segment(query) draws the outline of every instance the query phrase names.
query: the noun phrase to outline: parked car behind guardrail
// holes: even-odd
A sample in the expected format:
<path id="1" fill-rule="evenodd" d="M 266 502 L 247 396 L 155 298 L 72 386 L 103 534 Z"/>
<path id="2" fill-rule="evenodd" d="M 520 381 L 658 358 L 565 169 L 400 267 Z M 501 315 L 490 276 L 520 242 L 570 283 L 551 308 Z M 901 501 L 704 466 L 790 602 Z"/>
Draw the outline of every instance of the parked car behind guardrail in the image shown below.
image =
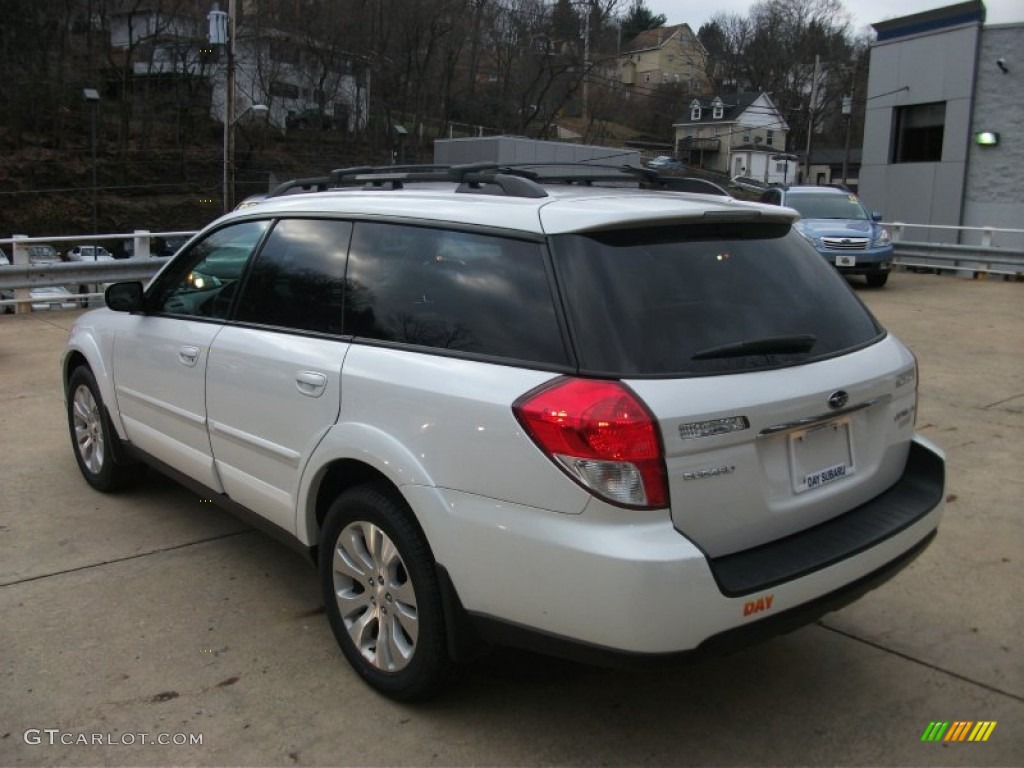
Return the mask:
<path id="1" fill-rule="evenodd" d="M 105 248 L 101 246 L 89 245 L 76 245 L 64 254 L 64 261 L 94 261 L 113 260 L 114 256 Z"/>

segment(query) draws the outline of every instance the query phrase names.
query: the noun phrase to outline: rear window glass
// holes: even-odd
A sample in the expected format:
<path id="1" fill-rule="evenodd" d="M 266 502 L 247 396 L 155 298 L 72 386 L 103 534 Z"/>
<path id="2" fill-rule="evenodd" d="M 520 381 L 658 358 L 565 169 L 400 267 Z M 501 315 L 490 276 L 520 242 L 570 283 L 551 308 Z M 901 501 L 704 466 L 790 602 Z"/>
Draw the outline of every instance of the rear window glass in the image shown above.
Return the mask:
<path id="1" fill-rule="evenodd" d="M 803 363 L 837 354 L 880 339 L 883 331 L 845 282 L 805 240 L 787 225 L 713 224 L 552 237 L 552 246 L 583 370 L 618 375 L 695 375 L 743 371 Z"/>

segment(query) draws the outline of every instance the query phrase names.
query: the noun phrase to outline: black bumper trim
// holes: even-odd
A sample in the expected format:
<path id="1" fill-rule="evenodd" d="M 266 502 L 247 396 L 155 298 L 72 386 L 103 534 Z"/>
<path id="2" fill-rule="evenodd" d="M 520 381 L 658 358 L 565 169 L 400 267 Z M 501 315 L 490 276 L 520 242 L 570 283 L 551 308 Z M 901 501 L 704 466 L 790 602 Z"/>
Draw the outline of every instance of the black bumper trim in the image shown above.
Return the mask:
<path id="1" fill-rule="evenodd" d="M 826 522 L 793 535 L 744 551 L 709 559 L 710 569 L 722 593 L 729 597 L 738 597 L 765 590 L 830 566 L 878 544 L 912 525 L 935 509 L 942 501 L 945 485 L 945 466 L 942 457 L 915 441 L 911 446 L 904 473 L 893 486 L 868 502 Z"/>

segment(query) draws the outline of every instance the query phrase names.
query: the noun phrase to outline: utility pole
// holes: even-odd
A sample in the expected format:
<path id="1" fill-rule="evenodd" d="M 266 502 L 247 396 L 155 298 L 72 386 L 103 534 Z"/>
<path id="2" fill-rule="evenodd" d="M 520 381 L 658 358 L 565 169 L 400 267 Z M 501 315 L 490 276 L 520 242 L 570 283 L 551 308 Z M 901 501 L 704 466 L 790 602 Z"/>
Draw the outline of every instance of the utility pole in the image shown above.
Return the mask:
<path id="1" fill-rule="evenodd" d="M 233 208 L 234 189 L 234 127 L 235 105 L 235 63 L 234 59 L 235 51 L 236 19 L 236 0 L 228 0 L 228 34 L 226 48 L 226 88 L 224 128 L 225 136 L 225 160 L 224 199 L 223 203 L 225 214 Z"/>
<path id="2" fill-rule="evenodd" d="M 91 171 L 91 182 L 92 234 L 98 234 L 97 178 L 97 111 L 100 98 L 98 90 L 91 88 L 83 88 L 83 97 L 89 105 L 91 114 L 90 119 L 90 138 L 92 166 Z"/>
<path id="3" fill-rule="evenodd" d="M 812 146 L 812 138 L 814 127 L 814 119 L 817 102 L 818 87 L 820 66 L 820 56 L 816 54 L 814 68 L 809 106 L 808 111 L 808 120 L 804 174 L 803 183 L 807 184 L 810 183 L 810 158 Z"/>
<path id="4" fill-rule="evenodd" d="M 216 2 L 209 16 L 209 41 L 211 45 L 220 45 L 224 46 L 225 62 L 225 84 L 223 124 L 222 208 L 224 213 L 231 211 L 234 189 L 234 141 L 233 126 L 235 119 L 235 53 L 236 15 L 235 0 L 228 0 L 228 13 L 220 11 Z"/>
<path id="5" fill-rule="evenodd" d="M 590 64 L 590 27 L 592 11 L 592 0 L 588 0 L 584 8 L 585 17 L 584 30 L 584 64 L 583 79 L 582 102 L 582 118 L 584 133 L 586 136 L 589 132 L 588 125 L 588 87 Z"/>
<path id="6" fill-rule="evenodd" d="M 842 112 L 846 117 L 846 124 L 845 147 L 842 169 L 842 185 L 847 186 L 847 179 L 851 139 L 852 100 L 852 94 L 843 97 L 842 104 Z"/>

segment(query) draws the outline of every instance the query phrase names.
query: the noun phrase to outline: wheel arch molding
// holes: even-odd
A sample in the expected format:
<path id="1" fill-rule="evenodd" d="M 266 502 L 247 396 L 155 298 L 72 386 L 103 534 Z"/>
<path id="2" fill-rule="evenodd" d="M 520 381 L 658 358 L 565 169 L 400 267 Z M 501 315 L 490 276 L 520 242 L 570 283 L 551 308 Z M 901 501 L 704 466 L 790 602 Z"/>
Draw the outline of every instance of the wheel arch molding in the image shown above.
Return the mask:
<path id="1" fill-rule="evenodd" d="M 120 439 L 126 439 L 126 434 L 121 423 L 111 369 L 104 356 L 99 344 L 93 335 L 88 333 L 74 332 L 61 359 L 61 379 L 65 405 L 71 396 L 69 389 L 70 379 L 74 370 L 83 365 L 90 369 L 98 387 L 110 422 Z"/>
<path id="2" fill-rule="evenodd" d="M 371 425 L 359 423 L 336 424 L 329 430 L 311 456 L 304 473 L 299 495 L 295 534 L 306 545 L 317 546 L 320 529 L 326 510 L 335 496 L 350 487 L 371 482 L 385 481 L 404 497 L 402 486 L 419 485 L 434 487 L 435 483 L 423 463 L 394 436 Z M 417 516 L 416 511 L 406 497 L 406 502 Z"/>

